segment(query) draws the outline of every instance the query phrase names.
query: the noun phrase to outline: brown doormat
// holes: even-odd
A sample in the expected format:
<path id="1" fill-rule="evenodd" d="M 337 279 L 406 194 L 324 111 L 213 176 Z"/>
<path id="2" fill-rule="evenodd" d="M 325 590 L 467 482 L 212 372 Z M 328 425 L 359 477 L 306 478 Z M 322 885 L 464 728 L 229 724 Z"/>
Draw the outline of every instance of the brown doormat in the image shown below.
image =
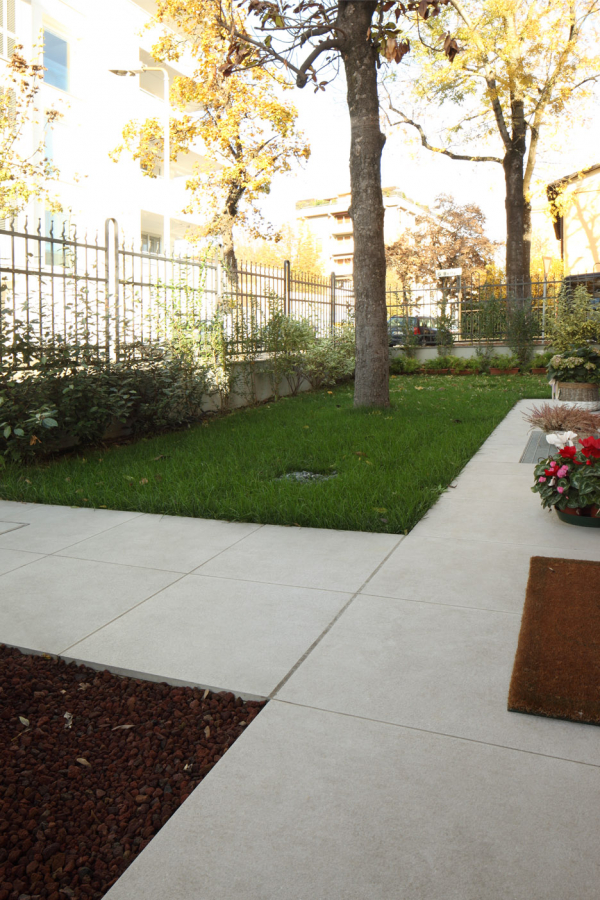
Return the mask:
<path id="1" fill-rule="evenodd" d="M 530 570 L 519 638 L 508 698 L 508 709 L 512 711 L 599 725 L 600 721 L 600 562 L 534 557 L 530 560 Z"/>

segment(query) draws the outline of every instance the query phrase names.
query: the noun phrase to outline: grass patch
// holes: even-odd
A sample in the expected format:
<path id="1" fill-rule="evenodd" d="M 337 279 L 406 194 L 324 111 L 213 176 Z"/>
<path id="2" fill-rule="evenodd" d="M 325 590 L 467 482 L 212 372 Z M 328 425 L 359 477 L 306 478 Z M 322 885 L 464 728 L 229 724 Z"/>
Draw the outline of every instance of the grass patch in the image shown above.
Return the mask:
<path id="1" fill-rule="evenodd" d="M 353 385 L 346 385 L 216 417 L 184 430 L 108 449 L 93 450 L 29 467 L 9 466 L 0 473 L 0 498 L 81 507 L 93 507 L 249 522 L 396 533 L 407 533 L 439 497 L 515 403 L 520 398 L 550 398 L 550 388 L 543 377 L 428 377 L 393 377 L 390 382 L 392 406 L 387 410 L 353 409 Z M 286 473 L 305 470 L 322 474 L 337 472 L 337 477 L 305 484 L 279 477 Z"/>

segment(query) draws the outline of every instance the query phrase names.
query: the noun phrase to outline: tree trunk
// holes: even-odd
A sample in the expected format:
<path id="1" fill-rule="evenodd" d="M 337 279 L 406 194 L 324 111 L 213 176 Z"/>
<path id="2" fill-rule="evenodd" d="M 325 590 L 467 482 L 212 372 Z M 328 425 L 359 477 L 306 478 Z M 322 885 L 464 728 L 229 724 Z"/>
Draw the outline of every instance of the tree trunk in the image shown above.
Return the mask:
<path id="1" fill-rule="evenodd" d="M 342 53 L 347 83 L 347 95 L 351 126 L 350 173 L 354 243 L 354 278 L 356 335 L 355 406 L 389 406 L 389 356 L 386 299 L 386 266 L 384 236 L 384 209 L 381 182 L 381 156 L 385 140 L 379 126 L 379 106 L 377 86 L 377 50 L 369 40 L 369 30 L 377 2 L 358 2 L 339 0 L 339 34 L 344 35 Z"/>
<path id="2" fill-rule="evenodd" d="M 509 289 L 515 298 L 523 298 L 529 294 L 530 264 L 530 252 L 526 247 L 527 218 L 524 191 L 524 162 L 526 150 L 526 126 L 522 99 L 511 98 L 512 141 L 503 159 L 506 189 L 506 212 L 507 232 L 506 255 L 506 278 Z"/>
<path id="3" fill-rule="evenodd" d="M 237 283 L 237 260 L 235 250 L 233 234 L 234 217 L 229 215 L 224 217 L 224 222 L 221 234 L 223 245 L 223 261 L 226 273 L 229 279 L 233 284 Z"/>
<path id="4" fill-rule="evenodd" d="M 529 282 L 531 277 L 531 252 L 532 240 L 531 203 L 526 199 L 524 199 L 524 231 L 523 248 L 524 268 L 526 281 Z"/>

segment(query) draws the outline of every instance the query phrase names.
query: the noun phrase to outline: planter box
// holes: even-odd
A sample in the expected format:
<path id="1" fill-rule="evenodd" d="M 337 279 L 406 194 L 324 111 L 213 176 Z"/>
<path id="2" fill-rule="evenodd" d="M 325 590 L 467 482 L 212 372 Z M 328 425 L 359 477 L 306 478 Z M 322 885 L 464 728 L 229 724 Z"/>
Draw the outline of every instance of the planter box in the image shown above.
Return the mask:
<path id="1" fill-rule="evenodd" d="M 433 375 L 446 375 L 448 374 L 450 370 L 448 369 L 431 369 L 422 371 L 426 374 Z"/>
<path id="2" fill-rule="evenodd" d="M 545 367 L 540 367 L 538 368 L 532 368 L 531 370 L 531 374 L 536 375 L 546 375 L 547 373 L 547 368 Z"/>
<path id="3" fill-rule="evenodd" d="M 490 367 L 490 375 L 517 375 L 519 372 L 519 368 L 517 367 L 509 369 L 501 369 L 493 367 Z"/>
<path id="4" fill-rule="evenodd" d="M 464 376 L 480 374 L 474 370 L 470 369 L 464 370 L 451 370 L 451 374 L 454 376 Z"/>

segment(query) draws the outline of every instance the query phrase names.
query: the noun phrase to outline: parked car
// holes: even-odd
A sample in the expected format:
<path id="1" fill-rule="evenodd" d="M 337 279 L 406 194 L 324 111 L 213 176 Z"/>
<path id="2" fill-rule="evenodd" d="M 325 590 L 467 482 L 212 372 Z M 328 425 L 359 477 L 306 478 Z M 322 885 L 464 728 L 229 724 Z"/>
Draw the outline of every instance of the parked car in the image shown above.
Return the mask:
<path id="1" fill-rule="evenodd" d="M 391 316 L 388 323 L 389 341 L 389 346 L 396 346 L 405 344 L 405 334 L 407 326 L 413 334 L 417 336 L 419 343 L 423 346 L 436 345 L 437 331 L 434 326 L 434 321 L 431 317 L 413 316 Z"/>

